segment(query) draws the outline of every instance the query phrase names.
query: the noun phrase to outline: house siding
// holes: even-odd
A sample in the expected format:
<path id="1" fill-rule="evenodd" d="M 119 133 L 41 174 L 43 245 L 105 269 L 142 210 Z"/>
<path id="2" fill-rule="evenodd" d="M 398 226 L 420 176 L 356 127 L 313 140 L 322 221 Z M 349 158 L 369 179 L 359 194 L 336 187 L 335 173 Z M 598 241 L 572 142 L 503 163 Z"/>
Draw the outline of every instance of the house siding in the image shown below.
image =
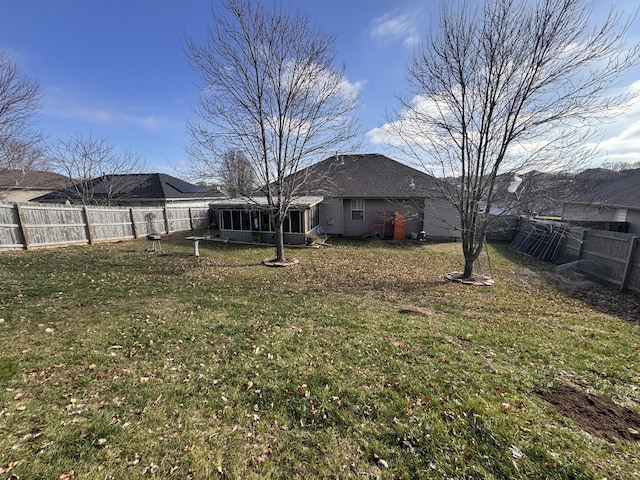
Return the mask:
<path id="1" fill-rule="evenodd" d="M 333 198 L 331 199 L 327 199 L 319 206 L 320 210 L 320 224 L 326 233 L 330 235 L 343 235 L 343 199 Z"/>
<path id="2" fill-rule="evenodd" d="M 628 224 L 628 233 L 632 233 L 640 236 L 640 210 L 635 210 L 629 209 L 627 215 L 626 221 Z"/>
<path id="3" fill-rule="evenodd" d="M 461 236 L 459 215 L 456 209 L 448 202 L 441 200 L 433 200 L 429 199 L 425 201 L 425 211 L 423 229 L 431 238 L 460 238 Z"/>
<path id="4" fill-rule="evenodd" d="M 615 221 L 618 209 L 614 207 L 594 205 L 566 204 L 563 213 L 563 219 L 570 220 L 597 221 Z"/>
<path id="5" fill-rule="evenodd" d="M 418 233 L 422 228 L 422 219 L 416 208 L 410 203 L 398 202 L 378 199 L 364 199 L 364 220 L 351 220 L 351 198 L 346 199 L 332 199 L 322 204 L 321 208 L 320 223 L 327 234 L 333 235 L 356 236 L 374 235 L 373 221 L 376 211 L 402 211 L 407 212 L 405 231 L 406 237 L 413 233 Z M 391 228 L 384 236 L 394 236 Z M 333 219 L 333 224 L 329 224 L 328 219 Z"/>
<path id="6" fill-rule="evenodd" d="M 640 234 L 640 208 L 629 208 L 601 205 L 591 205 L 573 204 L 567 203 L 564 207 L 562 218 L 568 221 L 585 221 L 618 222 L 624 213 L 625 221 L 628 226 L 626 231 L 637 235 Z"/>

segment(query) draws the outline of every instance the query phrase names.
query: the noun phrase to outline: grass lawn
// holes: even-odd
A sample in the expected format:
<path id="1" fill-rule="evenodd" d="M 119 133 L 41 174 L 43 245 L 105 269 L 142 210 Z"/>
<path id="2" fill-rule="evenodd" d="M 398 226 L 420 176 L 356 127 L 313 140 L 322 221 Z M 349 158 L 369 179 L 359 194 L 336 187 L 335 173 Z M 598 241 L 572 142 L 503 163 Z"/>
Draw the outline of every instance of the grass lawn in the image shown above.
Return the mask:
<path id="1" fill-rule="evenodd" d="M 567 385 L 640 413 L 640 341 L 638 300 L 608 290 L 574 294 L 557 290 L 544 276 L 524 275 L 523 271 L 549 272 L 551 266 L 514 254 L 504 245 L 490 246 L 495 287 L 472 287 L 442 281 L 445 273 L 461 269 L 460 244 L 333 240 L 331 248 L 286 250 L 301 263 L 289 269 L 259 267 L 260 260 L 273 256 L 273 248 L 201 242 L 199 258 L 193 257 L 191 242 L 174 234 L 162 241 L 166 256 L 145 252 L 146 240 L 45 250 L 0 252 L 0 479 L 101 479 L 168 478 L 180 479 L 349 478 L 471 478 L 640 479 L 640 436 L 632 427 L 627 440 L 603 437 L 586 431 L 541 396 Z"/>

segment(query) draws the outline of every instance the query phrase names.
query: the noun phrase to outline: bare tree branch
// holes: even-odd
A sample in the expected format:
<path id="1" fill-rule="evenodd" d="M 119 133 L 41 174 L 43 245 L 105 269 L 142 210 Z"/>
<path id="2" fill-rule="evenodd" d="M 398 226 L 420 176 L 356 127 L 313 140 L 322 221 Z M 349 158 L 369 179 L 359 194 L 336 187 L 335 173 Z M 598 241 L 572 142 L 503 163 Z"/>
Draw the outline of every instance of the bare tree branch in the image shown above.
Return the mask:
<path id="1" fill-rule="evenodd" d="M 350 115 L 357 105 L 357 89 L 347 82 L 343 69 L 334 68 L 335 54 L 332 37 L 313 29 L 306 17 L 277 8 L 268 7 L 260 0 L 223 0 L 224 13 L 218 15 L 214 12 L 214 25 L 209 29 L 207 42 L 199 45 L 189 39 L 186 44 L 187 54 L 202 80 L 198 112 L 202 123 L 189 125 L 194 142 L 190 151 L 195 159 L 213 166 L 224 158 L 224 152 L 231 150 L 243 152 L 251 164 L 258 182 L 265 187 L 269 208 L 276 230 L 276 258 L 284 260 L 282 228 L 289 207 L 299 194 L 305 180 L 296 174 L 304 167 L 322 159 L 326 154 L 343 148 L 359 133 L 354 118 Z"/>
<path id="2" fill-rule="evenodd" d="M 65 140 L 60 140 L 49 147 L 48 155 L 51 166 L 59 173 L 69 178 L 73 185 L 69 192 L 69 201 L 86 205 L 95 204 L 103 204 L 110 205 L 117 195 L 125 186 L 118 175 L 140 173 L 147 167 L 138 154 L 129 150 L 118 152 L 104 137 L 84 136 L 76 134 Z M 99 193 L 94 187 L 94 181 L 102 176 Z"/>
<path id="3" fill-rule="evenodd" d="M 41 97 L 39 85 L 20 72 L 12 56 L 5 52 L 0 51 L 0 173 L 6 170 L 15 169 L 29 169 L 42 166 L 43 157 L 42 152 L 42 135 L 31 128 L 31 123 L 41 105 Z"/>
<path id="4" fill-rule="evenodd" d="M 588 140 L 598 133 L 598 126 L 603 116 L 619 111 L 631 101 L 631 94 L 615 89 L 622 74 L 637 64 L 640 58 L 640 46 L 624 44 L 629 22 L 613 9 L 601 26 L 593 27 L 590 21 L 591 8 L 581 0 L 539 0 L 535 2 L 512 0 L 487 0 L 482 8 L 472 9 L 467 2 L 443 2 L 439 30 L 416 52 L 407 69 L 413 97 L 401 100 L 401 114 L 386 127 L 401 139 L 404 147 L 428 169 L 450 179 L 443 193 L 460 213 L 465 266 L 463 276 L 471 276 L 474 262 L 483 248 L 490 211 L 498 193 L 496 178 L 503 173 L 525 172 L 532 169 L 561 171 L 580 164 L 589 158 Z"/>

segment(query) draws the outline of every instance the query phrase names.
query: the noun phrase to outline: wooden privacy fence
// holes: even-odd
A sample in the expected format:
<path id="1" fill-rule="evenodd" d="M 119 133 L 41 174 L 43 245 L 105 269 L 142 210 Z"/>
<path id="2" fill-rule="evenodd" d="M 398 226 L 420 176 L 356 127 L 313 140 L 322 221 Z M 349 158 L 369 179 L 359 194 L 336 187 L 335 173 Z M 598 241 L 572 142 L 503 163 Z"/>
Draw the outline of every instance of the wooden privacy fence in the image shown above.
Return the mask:
<path id="1" fill-rule="evenodd" d="M 95 242 L 138 238 L 151 233 L 167 233 L 203 229 L 208 226 L 209 214 L 209 207 L 134 207 L 130 208 L 114 207 L 50 205 L 36 204 L 0 204 L 0 248 L 30 248 L 74 244 L 91 244 Z"/>
<path id="2" fill-rule="evenodd" d="M 586 228 L 553 222 L 541 222 L 529 221 L 524 224 L 511 245 L 514 249 L 531 256 L 560 264 L 581 260 L 589 260 L 598 264 L 602 268 L 590 270 L 589 275 L 598 280 L 615 285 L 622 291 L 629 290 L 640 294 L 640 250 L 638 237 L 632 234 Z"/>
<path id="3" fill-rule="evenodd" d="M 594 272 L 590 274 L 599 280 L 618 286 L 621 291 L 629 290 L 640 294 L 640 249 L 638 245 L 639 239 L 633 234 L 582 228 L 573 226 L 568 229 L 558 253 L 558 259 L 564 263 L 576 260 L 590 260 L 598 264 L 602 267 L 601 273 Z"/>

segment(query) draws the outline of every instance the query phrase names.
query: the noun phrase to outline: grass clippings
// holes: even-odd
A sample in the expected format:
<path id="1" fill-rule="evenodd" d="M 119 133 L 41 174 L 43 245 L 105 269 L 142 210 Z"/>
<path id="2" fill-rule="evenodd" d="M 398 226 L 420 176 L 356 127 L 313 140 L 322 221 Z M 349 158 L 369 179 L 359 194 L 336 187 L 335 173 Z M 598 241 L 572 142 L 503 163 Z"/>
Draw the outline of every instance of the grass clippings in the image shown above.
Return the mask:
<path id="1" fill-rule="evenodd" d="M 586 478 L 630 479 L 640 477 L 640 442 L 594 436 L 537 394 L 566 383 L 637 413 L 640 364 L 638 327 L 627 315 L 638 310 L 636 297 L 593 292 L 560 292 L 541 275 L 520 276 L 523 269 L 545 273 L 552 267 L 515 254 L 502 245 L 489 245 L 495 286 L 478 288 L 446 281 L 442 275 L 458 268 L 462 260 L 459 243 L 332 240 L 332 248 L 295 250 L 299 264 L 293 269 L 265 269 L 259 262 L 273 252 L 271 247 L 200 242 L 200 257 L 192 257 L 192 242 L 175 234 L 162 239 L 166 255 L 147 255 L 144 241 L 29 251 L 1 251 L 0 276 L 0 474 L 0 478 L 138 479 L 404 478 Z"/>

